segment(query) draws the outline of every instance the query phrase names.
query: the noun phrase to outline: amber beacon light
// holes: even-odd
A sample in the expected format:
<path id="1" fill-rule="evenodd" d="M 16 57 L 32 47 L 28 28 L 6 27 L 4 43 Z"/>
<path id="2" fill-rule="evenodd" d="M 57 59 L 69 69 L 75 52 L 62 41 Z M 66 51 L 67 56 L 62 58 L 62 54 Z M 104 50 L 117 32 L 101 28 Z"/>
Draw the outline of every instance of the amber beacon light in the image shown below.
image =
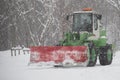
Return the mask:
<path id="1" fill-rule="evenodd" d="M 92 8 L 84 8 L 81 10 L 86 11 L 92 11 Z"/>

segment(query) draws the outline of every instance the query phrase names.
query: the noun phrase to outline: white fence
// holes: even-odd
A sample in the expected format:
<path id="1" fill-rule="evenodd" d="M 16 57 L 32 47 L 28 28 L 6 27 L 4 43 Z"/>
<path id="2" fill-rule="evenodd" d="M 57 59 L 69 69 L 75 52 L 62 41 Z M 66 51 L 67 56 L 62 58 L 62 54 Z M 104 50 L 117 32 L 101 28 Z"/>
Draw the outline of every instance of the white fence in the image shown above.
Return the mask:
<path id="1" fill-rule="evenodd" d="M 25 54 L 23 55 L 28 54 L 30 53 L 30 49 L 28 48 L 17 47 L 13 47 L 12 49 L 11 47 L 11 56 L 17 56 L 15 55 Z"/>

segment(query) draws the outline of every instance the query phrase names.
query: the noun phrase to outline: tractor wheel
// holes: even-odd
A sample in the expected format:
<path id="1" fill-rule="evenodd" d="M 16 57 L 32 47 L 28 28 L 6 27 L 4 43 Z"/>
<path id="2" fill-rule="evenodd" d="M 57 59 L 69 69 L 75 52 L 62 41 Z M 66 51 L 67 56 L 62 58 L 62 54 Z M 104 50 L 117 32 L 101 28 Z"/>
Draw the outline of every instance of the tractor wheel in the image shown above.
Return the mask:
<path id="1" fill-rule="evenodd" d="M 97 52 L 95 47 L 93 46 L 92 45 L 89 49 L 89 54 L 90 52 L 89 57 L 88 65 L 86 66 L 90 67 L 95 66 L 97 61 Z"/>
<path id="2" fill-rule="evenodd" d="M 104 48 L 105 50 L 102 49 L 103 51 L 100 50 L 99 61 L 101 65 L 110 65 L 112 63 L 113 55 L 112 48 L 110 46 L 106 46 L 106 48 Z"/>

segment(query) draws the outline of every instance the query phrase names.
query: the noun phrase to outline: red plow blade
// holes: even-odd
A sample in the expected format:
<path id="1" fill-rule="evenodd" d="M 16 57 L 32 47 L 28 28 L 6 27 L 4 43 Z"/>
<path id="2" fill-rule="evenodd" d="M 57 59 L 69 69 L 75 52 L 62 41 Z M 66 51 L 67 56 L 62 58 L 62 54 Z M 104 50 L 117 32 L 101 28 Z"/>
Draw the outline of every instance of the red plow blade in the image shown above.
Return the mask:
<path id="1" fill-rule="evenodd" d="M 72 62 L 77 63 L 83 63 L 87 61 L 88 59 L 87 51 L 87 47 L 85 46 L 33 46 L 35 47 L 31 47 L 30 50 L 31 51 L 30 56 L 30 62 L 33 63 L 44 62 L 48 62 L 52 61 L 56 64 L 61 64 L 65 62 L 67 60 L 72 60 Z"/>

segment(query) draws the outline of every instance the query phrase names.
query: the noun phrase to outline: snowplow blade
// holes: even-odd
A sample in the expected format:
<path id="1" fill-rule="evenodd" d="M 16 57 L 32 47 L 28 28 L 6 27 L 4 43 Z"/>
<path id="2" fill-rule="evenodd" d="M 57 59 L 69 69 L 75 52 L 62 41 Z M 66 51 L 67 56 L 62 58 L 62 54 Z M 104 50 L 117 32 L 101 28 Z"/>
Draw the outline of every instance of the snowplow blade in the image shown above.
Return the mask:
<path id="1" fill-rule="evenodd" d="M 54 62 L 54 64 L 64 64 L 73 63 L 71 64 L 76 63 L 83 63 L 87 61 L 88 59 L 87 51 L 87 47 L 85 46 L 34 46 L 30 48 L 30 63 L 34 63 L 45 62 Z"/>

